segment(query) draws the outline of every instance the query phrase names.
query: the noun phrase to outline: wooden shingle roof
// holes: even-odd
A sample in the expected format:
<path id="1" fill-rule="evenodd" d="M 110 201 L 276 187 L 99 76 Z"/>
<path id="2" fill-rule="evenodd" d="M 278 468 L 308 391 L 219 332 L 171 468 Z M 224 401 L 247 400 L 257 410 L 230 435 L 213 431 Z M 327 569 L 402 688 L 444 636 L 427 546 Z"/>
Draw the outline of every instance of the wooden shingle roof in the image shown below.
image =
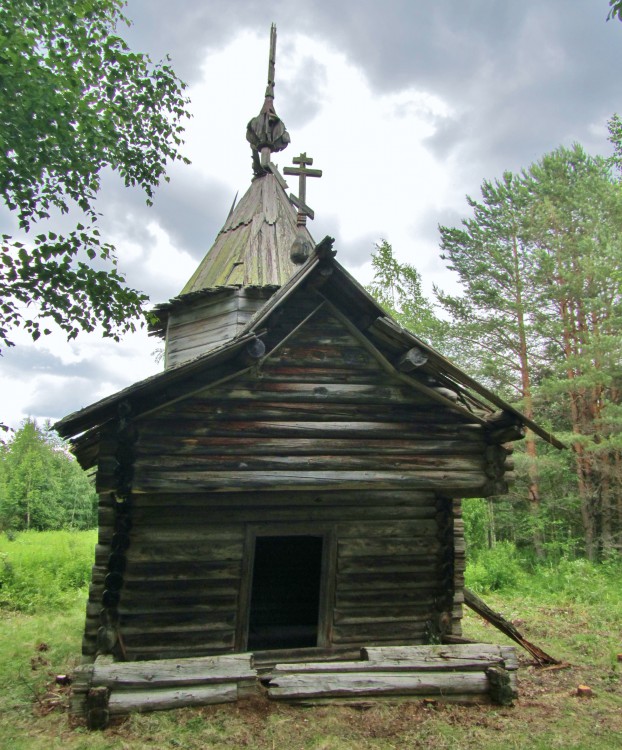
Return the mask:
<path id="1" fill-rule="evenodd" d="M 250 187 L 229 217 L 209 251 L 181 292 L 181 296 L 198 292 L 204 289 L 226 286 L 283 286 L 299 268 L 290 259 L 290 251 L 297 233 L 296 212 L 283 189 L 284 179 L 274 170 L 254 179 Z M 305 228 L 311 247 L 315 244 Z"/>

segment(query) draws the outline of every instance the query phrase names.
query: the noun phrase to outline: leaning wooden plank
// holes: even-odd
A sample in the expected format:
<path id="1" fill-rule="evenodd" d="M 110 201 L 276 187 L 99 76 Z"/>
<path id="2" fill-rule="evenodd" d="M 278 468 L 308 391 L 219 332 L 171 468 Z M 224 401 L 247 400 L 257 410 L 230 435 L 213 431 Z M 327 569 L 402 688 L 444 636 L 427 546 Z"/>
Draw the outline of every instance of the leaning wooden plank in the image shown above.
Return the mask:
<path id="1" fill-rule="evenodd" d="M 456 673 L 428 673 L 421 675 L 385 672 L 370 673 L 312 674 L 300 674 L 279 676 L 270 680 L 268 693 L 269 697 L 277 700 L 316 697 L 364 695 L 443 695 L 487 693 L 489 689 L 488 677 L 482 672 Z"/>
<path id="2" fill-rule="evenodd" d="M 215 704 L 236 701 L 238 696 L 237 684 L 232 683 L 225 684 L 199 685 L 183 689 L 160 689 L 150 690 L 116 691 L 112 692 L 109 700 L 108 709 L 111 716 L 137 712 L 174 709 L 183 707 Z"/>
<path id="3" fill-rule="evenodd" d="M 504 618 L 500 613 L 496 612 L 486 605 L 484 601 L 468 588 L 464 588 L 465 600 L 465 604 L 487 621 L 520 645 L 532 655 L 540 666 L 548 664 L 560 664 L 560 661 L 549 655 L 541 649 L 528 641 L 516 628 L 513 624 Z"/>
<path id="4" fill-rule="evenodd" d="M 256 678 L 256 671 L 250 667 L 250 654 L 238 654 L 212 657 L 190 658 L 181 660 L 169 659 L 135 662 L 123 662 L 100 666 L 95 665 L 92 680 L 94 685 L 110 687 L 112 689 L 126 689 L 143 687 L 160 688 L 196 684 L 235 682 L 239 680 L 250 680 Z"/>

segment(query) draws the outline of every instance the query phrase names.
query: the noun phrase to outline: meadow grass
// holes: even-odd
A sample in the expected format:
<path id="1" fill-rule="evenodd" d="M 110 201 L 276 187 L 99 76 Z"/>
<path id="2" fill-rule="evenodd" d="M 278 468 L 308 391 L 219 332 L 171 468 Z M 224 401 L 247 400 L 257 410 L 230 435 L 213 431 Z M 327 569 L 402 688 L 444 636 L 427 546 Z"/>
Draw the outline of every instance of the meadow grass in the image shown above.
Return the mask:
<path id="1" fill-rule="evenodd" d="M 30 531 L 20 532 L 10 537 L 0 533 L 0 609 L 34 613 L 46 609 L 61 609 L 75 598 L 75 592 L 89 583 L 94 556 L 94 550 L 97 532 L 91 531 L 48 531 L 44 532 Z"/>
<path id="2" fill-rule="evenodd" d="M 11 595 L 10 608 L 0 608 L 0 747 L 15 750 L 105 750 L 142 750 L 148 748 L 199 750 L 231 748 L 306 750 L 377 750 L 429 748 L 459 750 L 606 750 L 622 746 L 622 694 L 617 654 L 622 652 L 622 594 L 618 567 L 562 559 L 558 565 L 522 569 L 519 581 L 483 594 L 486 602 L 512 620 L 528 639 L 572 667 L 560 670 L 539 670 L 530 665 L 528 656 L 521 657 L 520 697 L 514 707 L 425 704 L 415 701 L 378 703 L 368 710 L 331 706 L 308 709 L 272 703 L 262 699 L 221 706 L 131 716 L 103 732 L 91 733 L 73 724 L 67 713 L 68 689 L 54 685 L 56 674 L 69 672 L 78 664 L 87 589 L 76 587 L 81 576 L 68 573 L 79 555 L 90 568 L 94 538 L 69 543 L 56 534 L 42 534 L 38 552 L 35 534 L 0 546 L 13 566 L 14 579 L 22 579 L 21 560 L 35 582 L 40 561 L 46 588 L 50 586 L 49 570 L 56 570 L 59 593 L 55 599 L 23 586 L 24 598 Z M 477 640 L 504 643 L 504 636 L 468 611 L 464 623 L 465 634 Z M 592 699 L 577 698 L 576 686 L 587 683 L 594 691 Z"/>

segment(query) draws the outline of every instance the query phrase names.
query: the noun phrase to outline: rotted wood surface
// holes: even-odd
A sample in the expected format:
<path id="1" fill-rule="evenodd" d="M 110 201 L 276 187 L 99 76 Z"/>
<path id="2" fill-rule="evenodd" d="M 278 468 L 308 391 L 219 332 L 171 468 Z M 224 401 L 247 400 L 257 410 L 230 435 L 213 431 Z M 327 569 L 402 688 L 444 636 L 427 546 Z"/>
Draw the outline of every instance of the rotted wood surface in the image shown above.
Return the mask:
<path id="1" fill-rule="evenodd" d="M 487 697 L 494 702 L 509 705 L 517 694 L 517 662 L 514 648 L 482 644 L 432 646 L 364 647 L 361 651 L 362 660 L 340 661 L 330 663 L 312 662 L 276 664 L 269 676 L 268 694 L 271 699 L 300 701 L 332 698 L 340 699 L 385 696 L 434 696 L 470 698 L 474 696 Z"/>
<path id="2" fill-rule="evenodd" d="M 510 638 L 520 645 L 532 655 L 540 666 L 560 664 L 560 661 L 551 656 L 538 647 L 531 643 L 518 631 L 516 627 L 499 613 L 491 609 L 484 601 L 468 588 L 464 589 L 465 602 L 470 608 L 485 619 Z"/>
<path id="3" fill-rule="evenodd" d="M 504 476 L 504 456 L 487 456 L 482 425 L 477 419 L 441 406 L 427 394 L 402 381 L 396 370 L 389 374 L 335 311 L 317 310 L 317 300 L 302 296 L 296 316 L 313 316 L 283 344 L 263 358 L 259 375 L 250 373 L 165 408 L 142 421 L 137 449 L 134 483 L 134 492 L 173 492 L 177 490 L 201 492 L 248 492 L 279 489 L 286 491 L 353 488 L 430 489 L 463 496 L 485 494 L 491 480 Z M 114 477 L 115 466 L 101 462 L 99 480 L 102 491 Z M 413 442 L 426 446 L 419 454 Z"/>
<path id="4" fill-rule="evenodd" d="M 145 712 L 159 710 L 167 710 L 185 707 L 198 706 L 235 702 L 238 698 L 238 686 L 234 683 L 198 685 L 190 687 L 175 689 L 157 689 L 125 691 L 121 692 L 116 691 L 111 694 L 108 705 L 109 716 L 117 716 L 135 712 Z"/>
<path id="5" fill-rule="evenodd" d="M 357 492 L 303 493 L 294 497 L 285 493 L 178 494 L 150 494 L 136 496 L 134 504 L 134 525 L 123 576 L 125 583 L 119 608 L 120 624 L 130 659 L 144 659 L 217 653 L 233 647 L 239 611 L 246 524 L 251 523 L 268 533 L 283 533 L 282 529 L 313 531 L 317 524 L 334 529 L 337 541 L 332 643 L 337 646 L 366 643 L 422 642 L 439 593 L 441 559 L 447 552 L 436 537 L 439 510 L 434 494 L 401 492 Z"/>

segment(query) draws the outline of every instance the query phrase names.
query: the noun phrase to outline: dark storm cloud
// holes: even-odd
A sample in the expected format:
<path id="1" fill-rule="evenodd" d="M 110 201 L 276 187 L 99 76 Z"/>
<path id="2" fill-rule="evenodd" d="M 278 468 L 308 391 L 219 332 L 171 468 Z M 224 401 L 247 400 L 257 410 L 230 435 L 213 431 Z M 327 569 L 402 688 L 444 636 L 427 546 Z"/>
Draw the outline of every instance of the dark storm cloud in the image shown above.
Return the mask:
<path id="1" fill-rule="evenodd" d="M 2 371 L 6 376 L 18 378 L 25 372 L 40 375 L 48 375 L 63 376 L 78 380 L 94 381 L 103 380 L 115 381 L 114 372 L 95 360 L 80 360 L 76 362 L 64 363 L 62 359 L 51 352 L 37 345 L 21 344 L 13 348 L 6 349 L 2 356 Z M 119 382 L 123 381 L 120 377 Z"/>
<path id="2" fill-rule="evenodd" d="M 57 420 L 66 414 L 94 401 L 97 395 L 96 390 L 104 385 L 110 393 L 121 388 L 125 383 L 122 375 L 117 374 L 97 359 L 66 363 L 59 357 L 38 345 L 22 344 L 4 351 L 1 362 L 3 376 L 12 379 L 21 380 L 27 372 L 29 377 L 40 378 L 44 384 L 37 388 L 37 392 L 34 398 L 23 406 L 23 413 Z"/>
<path id="3" fill-rule="evenodd" d="M 41 415 L 52 420 L 53 422 L 97 400 L 97 394 L 94 390 L 94 382 L 101 386 L 102 380 L 93 381 L 81 377 L 63 376 L 62 370 L 57 373 L 59 377 L 46 381 L 45 387 L 38 389 L 37 393 L 33 399 L 24 405 L 23 411 L 28 414 Z M 109 387 L 111 392 L 117 389 L 116 387 Z"/>
<path id="4" fill-rule="evenodd" d="M 169 169 L 170 182 L 161 184 L 156 193 L 152 207 L 146 206 L 144 194 L 137 190 L 129 189 L 119 190 L 112 181 L 107 182 L 98 206 L 105 217 L 101 224 L 110 231 L 120 232 L 133 242 L 142 246 L 151 241 L 145 230 L 147 223 L 155 221 L 170 235 L 172 243 L 178 250 L 187 252 L 198 261 L 205 255 L 222 225 L 234 196 L 229 194 L 220 181 L 203 177 L 190 167 Z"/>
<path id="5" fill-rule="evenodd" d="M 319 112 L 321 105 L 321 92 L 325 85 L 327 76 L 326 67 L 307 55 L 299 61 L 293 77 L 279 84 L 279 111 L 290 130 L 300 129 L 310 122 Z"/>
<path id="6" fill-rule="evenodd" d="M 211 1 L 187 0 L 182 5 L 163 0 L 130 0 L 127 12 L 135 21 L 134 38 L 157 56 L 169 50 L 182 77 L 196 79 L 204 50 L 220 48 L 242 29 L 268 30 L 270 21 L 278 22 L 281 45 L 298 30 L 330 43 L 366 73 L 372 85 L 379 93 L 412 86 L 442 96 L 457 114 L 428 144 L 440 155 L 459 154 L 467 167 L 477 161 L 475 181 L 498 174 L 505 169 L 518 169 L 560 144 L 580 140 L 588 150 L 604 146 L 589 130 L 593 124 L 604 123 L 622 100 L 622 80 L 619 75 L 622 58 L 622 24 L 606 21 L 606 1 L 528 0 L 518 3 L 481 0 L 415 3 L 410 0 L 339 0 L 319 0 L 305 4 L 250 0 Z M 314 101 L 308 94 L 316 83 L 311 75 L 303 86 L 293 90 L 302 111 Z"/>

